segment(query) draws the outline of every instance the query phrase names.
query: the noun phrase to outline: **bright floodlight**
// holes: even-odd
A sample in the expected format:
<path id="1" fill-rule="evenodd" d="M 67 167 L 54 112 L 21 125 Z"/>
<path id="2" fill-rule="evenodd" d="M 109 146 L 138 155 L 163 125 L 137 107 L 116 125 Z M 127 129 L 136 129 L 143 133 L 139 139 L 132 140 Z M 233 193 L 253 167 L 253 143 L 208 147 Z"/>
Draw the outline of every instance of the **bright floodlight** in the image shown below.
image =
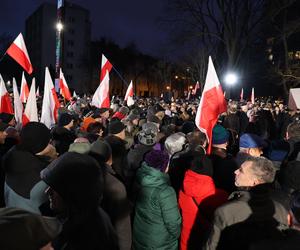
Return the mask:
<path id="1" fill-rule="evenodd" d="M 232 73 L 228 73 L 225 77 L 225 82 L 229 85 L 233 85 L 237 82 L 237 78 L 236 74 Z"/>
<path id="2" fill-rule="evenodd" d="M 63 24 L 60 22 L 59 21 L 56 25 L 56 29 L 60 32 L 63 28 Z"/>

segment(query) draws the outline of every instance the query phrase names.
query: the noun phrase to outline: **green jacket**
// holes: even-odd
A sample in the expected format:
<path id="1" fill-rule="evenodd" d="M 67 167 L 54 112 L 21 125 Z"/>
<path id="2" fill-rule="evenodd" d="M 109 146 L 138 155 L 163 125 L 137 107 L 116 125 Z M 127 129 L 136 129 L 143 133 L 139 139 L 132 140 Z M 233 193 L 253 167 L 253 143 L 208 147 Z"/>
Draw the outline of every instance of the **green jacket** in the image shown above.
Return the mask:
<path id="1" fill-rule="evenodd" d="M 178 249 L 178 239 L 180 235 L 181 227 L 181 217 L 178 208 L 176 196 L 174 189 L 169 184 L 169 177 L 168 175 L 148 166 L 143 161 L 142 166 L 138 171 L 136 177 L 139 185 L 141 186 L 136 203 L 133 230 L 133 249 L 140 250 L 140 249 L 173 250 Z"/>

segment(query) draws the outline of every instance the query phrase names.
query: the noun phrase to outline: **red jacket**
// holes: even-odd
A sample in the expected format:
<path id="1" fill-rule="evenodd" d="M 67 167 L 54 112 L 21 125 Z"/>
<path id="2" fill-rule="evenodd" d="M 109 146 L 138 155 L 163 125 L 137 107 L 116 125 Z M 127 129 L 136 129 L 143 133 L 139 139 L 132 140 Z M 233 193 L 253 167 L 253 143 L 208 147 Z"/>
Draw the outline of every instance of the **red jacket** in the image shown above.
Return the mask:
<path id="1" fill-rule="evenodd" d="M 179 206 L 181 211 L 182 217 L 182 226 L 180 246 L 181 250 L 192 249 L 194 248 L 199 249 L 201 242 L 200 238 L 208 228 L 212 221 L 214 210 L 219 206 L 226 202 L 228 195 L 225 191 L 217 189 L 214 184 L 213 180 L 210 176 L 204 175 L 199 174 L 191 170 L 188 170 L 185 175 L 183 184 L 183 188 L 179 194 Z M 197 216 L 197 227 L 193 226 Z M 195 238 L 191 235 L 192 229 L 195 234 Z M 200 210 L 199 212 L 197 204 L 200 205 Z M 201 224 L 199 228 L 199 223 Z M 199 235 L 199 231 L 201 235 Z"/>

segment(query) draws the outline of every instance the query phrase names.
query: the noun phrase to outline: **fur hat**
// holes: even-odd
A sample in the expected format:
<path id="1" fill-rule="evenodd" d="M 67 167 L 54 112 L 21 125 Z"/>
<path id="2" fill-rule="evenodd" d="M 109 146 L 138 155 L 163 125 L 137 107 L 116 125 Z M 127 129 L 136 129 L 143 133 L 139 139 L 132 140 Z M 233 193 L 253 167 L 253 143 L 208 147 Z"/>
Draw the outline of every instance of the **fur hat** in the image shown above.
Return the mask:
<path id="1" fill-rule="evenodd" d="M 22 129 L 20 135 L 20 142 L 19 147 L 34 154 L 38 153 L 42 151 L 46 148 L 50 141 L 50 131 L 43 123 L 37 122 L 28 122 Z"/>
<path id="2" fill-rule="evenodd" d="M 165 172 L 169 162 L 169 158 L 168 154 L 164 151 L 152 149 L 152 150 L 145 154 L 144 159 L 147 165 L 158 170 L 162 172 Z"/>

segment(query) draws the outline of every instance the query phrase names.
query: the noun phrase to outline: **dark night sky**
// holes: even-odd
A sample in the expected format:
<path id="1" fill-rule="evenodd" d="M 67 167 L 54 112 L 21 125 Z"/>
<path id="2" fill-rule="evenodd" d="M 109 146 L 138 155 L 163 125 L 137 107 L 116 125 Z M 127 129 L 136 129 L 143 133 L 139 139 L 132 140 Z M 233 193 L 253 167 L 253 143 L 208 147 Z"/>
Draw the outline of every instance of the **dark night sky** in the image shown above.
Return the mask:
<path id="1" fill-rule="evenodd" d="M 103 36 L 109 38 L 119 44 L 122 48 L 131 42 L 135 42 L 139 50 L 145 53 L 154 55 L 158 55 L 162 52 L 166 42 L 167 36 L 157 25 L 157 17 L 162 14 L 162 0 L 143 1 L 139 0 L 130 0 L 126 1 L 122 0 L 95 1 L 91 0 L 72 0 L 71 2 L 83 6 L 90 11 L 90 17 L 92 24 L 92 38 L 98 38 Z M 24 32 L 26 19 L 39 5 L 46 1 L 40 0 L 21 0 L 17 1 L 7 0 L 2 0 L 0 7 L 0 34 L 7 32 L 15 38 L 19 32 Z M 55 0 L 49 1 L 56 4 Z"/>

